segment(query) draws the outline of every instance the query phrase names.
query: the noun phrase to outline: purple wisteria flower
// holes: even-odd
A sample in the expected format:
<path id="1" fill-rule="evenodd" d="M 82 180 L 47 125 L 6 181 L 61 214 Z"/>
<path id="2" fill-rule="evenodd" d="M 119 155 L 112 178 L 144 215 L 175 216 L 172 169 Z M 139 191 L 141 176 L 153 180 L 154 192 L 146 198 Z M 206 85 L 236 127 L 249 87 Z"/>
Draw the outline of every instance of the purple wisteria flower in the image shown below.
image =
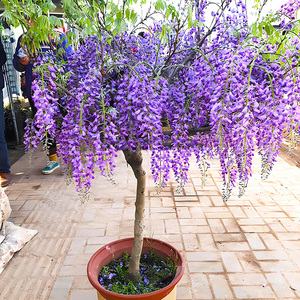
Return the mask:
<path id="1" fill-rule="evenodd" d="M 100 169 L 101 174 L 111 179 L 115 168 L 115 159 L 119 150 L 151 150 L 151 171 L 158 188 L 166 186 L 170 176 L 174 176 L 180 188 L 187 182 L 190 158 L 195 156 L 204 182 L 209 165 L 207 159 L 215 157 L 219 159 L 224 183 L 223 196 L 225 200 L 229 199 L 233 187 L 239 185 L 239 195 L 243 194 L 252 173 L 252 160 L 256 150 L 262 157 L 262 178 L 266 178 L 274 165 L 283 139 L 283 131 L 288 130 L 295 145 L 299 130 L 300 112 L 299 108 L 300 80 L 297 70 L 299 56 L 300 38 L 293 35 L 288 49 L 280 48 L 273 41 L 251 36 L 248 26 L 245 2 L 239 0 L 236 4 L 230 1 L 224 2 L 225 7 L 223 11 L 214 10 L 212 14 L 215 20 L 210 42 L 206 39 L 198 46 L 207 29 L 199 24 L 205 20 L 208 1 L 198 0 L 193 5 L 197 21 L 191 29 L 170 33 L 170 40 L 162 40 L 163 25 L 155 22 L 142 37 L 125 32 L 112 43 L 106 34 L 88 36 L 82 44 L 69 58 L 67 64 L 48 54 L 38 60 L 33 91 L 33 98 L 37 111 L 34 121 L 26 126 L 25 142 L 27 149 L 37 148 L 39 142 L 48 135 L 57 139 L 58 153 L 61 157 L 64 171 L 75 180 L 78 190 L 84 194 L 89 191 L 96 167 Z M 289 16 L 292 20 L 299 6 L 299 0 L 294 0 L 282 6 L 280 13 Z M 281 18 L 282 31 L 292 28 L 293 22 L 287 23 Z M 121 41 L 121 50 L 116 50 L 114 43 Z M 194 57 L 185 63 L 187 57 Z"/>

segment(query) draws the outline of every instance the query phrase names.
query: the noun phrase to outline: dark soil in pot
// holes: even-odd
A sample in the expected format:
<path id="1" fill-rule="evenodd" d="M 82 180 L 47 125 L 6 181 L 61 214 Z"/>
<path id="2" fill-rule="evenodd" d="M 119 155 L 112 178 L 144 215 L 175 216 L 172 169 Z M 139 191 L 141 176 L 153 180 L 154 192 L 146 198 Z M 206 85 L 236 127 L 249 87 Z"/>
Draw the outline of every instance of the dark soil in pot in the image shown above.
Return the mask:
<path id="1" fill-rule="evenodd" d="M 165 260 L 157 256 L 151 251 L 141 256 L 140 265 L 140 270 L 141 278 L 139 282 L 135 283 L 131 281 L 127 278 L 130 256 L 126 252 L 121 258 L 113 260 L 112 262 L 102 268 L 99 275 L 99 284 L 106 289 L 115 293 L 129 295 L 135 295 L 153 292 L 161 289 L 169 285 L 175 276 L 176 270 L 176 266 L 170 258 Z"/>

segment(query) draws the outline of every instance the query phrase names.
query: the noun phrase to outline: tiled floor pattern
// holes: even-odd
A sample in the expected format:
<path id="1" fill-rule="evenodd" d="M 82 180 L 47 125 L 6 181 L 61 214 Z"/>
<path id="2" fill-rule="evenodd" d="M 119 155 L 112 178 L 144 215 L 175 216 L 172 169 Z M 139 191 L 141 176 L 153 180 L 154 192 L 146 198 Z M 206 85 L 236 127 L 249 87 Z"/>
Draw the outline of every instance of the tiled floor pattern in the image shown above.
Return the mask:
<path id="1" fill-rule="evenodd" d="M 175 193 L 176 185 L 174 181 L 158 195 L 149 176 L 148 183 L 146 218 L 146 235 L 167 241 L 182 251 L 186 262 L 186 272 L 179 285 L 177 299 L 300 299 L 300 169 L 290 165 L 280 158 L 268 181 L 261 182 L 259 170 L 260 163 L 257 157 L 254 164 L 255 172 L 244 197 L 238 198 L 235 192 L 228 202 L 224 203 L 221 197 L 222 183 L 217 162 L 213 162 L 206 184 L 203 188 L 201 177 L 196 165 L 192 163 L 188 183 L 180 194 Z M 45 155 L 40 151 L 33 154 L 31 167 L 28 163 L 28 155 L 23 156 L 12 168 L 14 176 L 13 184 L 6 189 L 13 210 L 10 220 L 21 226 L 39 230 L 38 234 L 14 257 L 0 277 L 0 300 L 44 299 L 59 300 L 96 300 L 96 295 L 86 276 L 86 265 L 93 252 L 106 243 L 120 238 L 132 236 L 134 210 L 135 180 L 121 153 L 118 159 L 114 186 L 104 178 L 97 174 L 89 202 L 81 204 L 77 196 L 73 185 L 67 186 L 60 170 L 48 176 L 41 175 L 40 171 L 45 163 Z M 149 156 L 145 153 L 145 167 L 149 169 Z"/>

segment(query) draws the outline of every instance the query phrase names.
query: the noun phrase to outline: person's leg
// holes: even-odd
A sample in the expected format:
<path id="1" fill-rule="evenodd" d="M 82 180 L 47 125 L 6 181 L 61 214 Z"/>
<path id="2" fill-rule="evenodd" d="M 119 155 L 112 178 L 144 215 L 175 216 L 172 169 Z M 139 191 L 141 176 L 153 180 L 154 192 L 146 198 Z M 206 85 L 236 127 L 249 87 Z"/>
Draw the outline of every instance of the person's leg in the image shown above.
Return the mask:
<path id="1" fill-rule="evenodd" d="M 48 145 L 47 145 L 49 153 L 48 155 L 49 161 L 56 161 L 56 162 L 58 161 L 57 156 L 57 151 L 56 140 L 54 138 L 50 138 L 48 141 Z"/>
<path id="2" fill-rule="evenodd" d="M 46 175 L 51 174 L 55 169 L 59 168 L 58 160 L 57 159 L 57 155 L 56 140 L 50 137 L 46 140 L 48 141 L 44 141 L 44 147 L 47 147 L 48 153 L 48 158 L 49 160 L 46 167 L 42 170 L 42 173 Z"/>
<path id="3" fill-rule="evenodd" d="M 34 117 L 37 111 L 37 110 L 32 99 L 32 97 L 28 97 L 29 102 L 32 112 L 32 119 Z"/>
<path id="4" fill-rule="evenodd" d="M 0 183 L 2 187 L 7 186 L 10 182 L 11 177 L 10 173 L 10 169 L 8 153 L 7 146 L 5 138 L 5 122 L 4 115 L 3 98 L 3 94 L 1 89 L 0 91 Z"/>

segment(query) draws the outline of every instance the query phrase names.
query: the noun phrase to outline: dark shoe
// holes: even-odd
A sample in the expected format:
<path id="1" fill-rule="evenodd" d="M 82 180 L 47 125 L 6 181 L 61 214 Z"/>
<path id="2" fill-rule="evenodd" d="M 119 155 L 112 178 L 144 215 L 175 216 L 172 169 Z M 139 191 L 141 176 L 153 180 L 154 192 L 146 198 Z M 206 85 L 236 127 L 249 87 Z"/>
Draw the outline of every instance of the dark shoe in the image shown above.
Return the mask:
<path id="1" fill-rule="evenodd" d="M 0 173 L 0 183 L 1 187 L 5 187 L 9 185 L 10 184 L 12 175 L 9 173 Z"/>

